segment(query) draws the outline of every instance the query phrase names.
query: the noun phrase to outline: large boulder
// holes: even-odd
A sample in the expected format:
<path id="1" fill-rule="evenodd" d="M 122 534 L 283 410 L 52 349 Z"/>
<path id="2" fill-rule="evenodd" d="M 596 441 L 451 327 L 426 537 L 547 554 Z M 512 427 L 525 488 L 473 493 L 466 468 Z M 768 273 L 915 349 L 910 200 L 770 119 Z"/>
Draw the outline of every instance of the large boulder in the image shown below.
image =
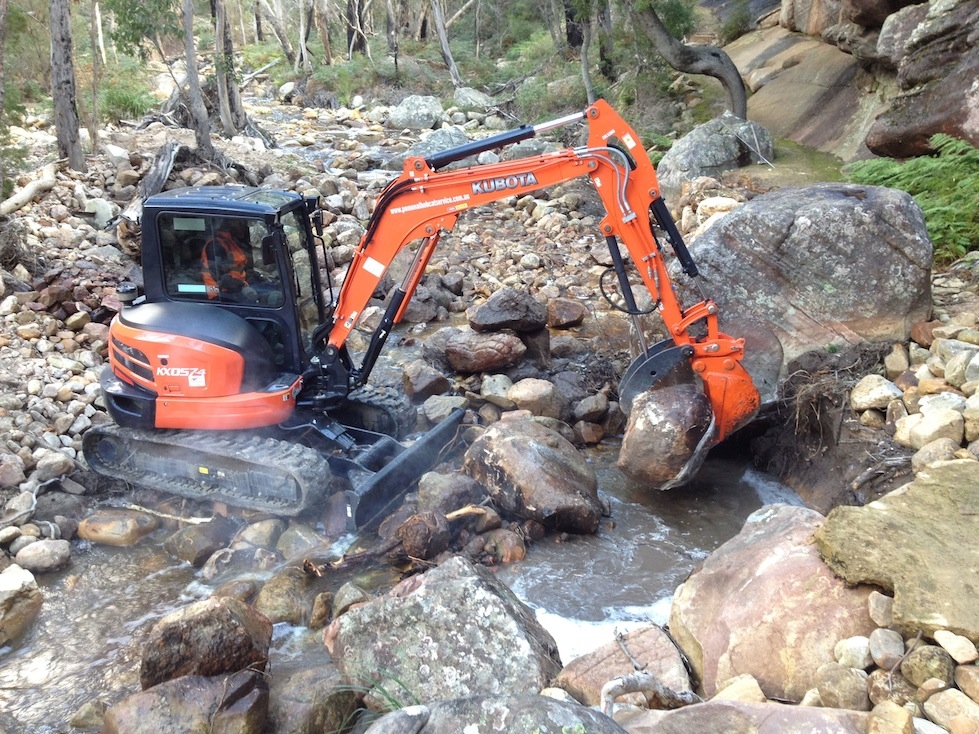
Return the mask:
<path id="1" fill-rule="evenodd" d="M 726 680 L 745 673 L 755 676 L 767 698 L 798 702 L 815 684 L 817 670 L 826 663 L 835 662 L 834 647 L 839 640 L 858 635 L 868 635 L 877 627 L 868 615 L 867 599 L 872 589 L 867 586 L 848 587 L 829 570 L 811 542 L 812 533 L 825 521 L 822 515 L 806 508 L 791 506 L 767 506 L 750 515 L 740 533 L 715 551 L 675 592 L 670 618 L 670 631 L 688 657 L 706 695 L 713 695 Z"/>
<path id="2" fill-rule="evenodd" d="M 195 675 L 212 676 L 239 671 L 248 668 L 263 670 L 267 664 L 272 634 L 272 624 L 269 619 L 248 605 L 230 597 L 208 599 L 191 604 L 164 617 L 153 627 L 144 645 L 140 671 L 140 681 L 144 689 L 181 676 Z"/>
<path id="3" fill-rule="evenodd" d="M 160 683 L 150 689 L 131 695 L 108 709 L 102 730 L 103 734 L 127 734 L 133 732 L 235 732 L 239 734 L 261 734 L 266 731 L 269 697 L 268 683 L 260 672 L 245 670 L 234 674 L 210 677 L 191 675 Z"/>
<path id="4" fill-rule="evenodd" d="M 722 116 L 701 124 L 674 144 L 657 165 L 657 174 L 664 198 L 672 203 L 680 191 L 682 183 L 703 176 L 715 176 L 726 171 L 772 159 L 774 155 L 772 138 L 768 131 L 756 122 L 742 120 L 726 111 Z"/>
<path id="5" fill-rule="evenodd" d="M 14 563 L 0 571 L 0 646 L 4 646 L 20 637 L 28 629 L 35 619 L 43 603 L 43 598 L 33 574 Z"/>
<path id="6" fill-rule="evenodd" d="M 373 690 L 375 704 L 383 690 L 402 699 L 410 693 L 422 703 L 477 695 L 497 695 L 517 691 L 538 691 L 547 685 L 560 669 L 557 646 L 550 634 L 538 623 L 532 611 L 484 567 L 475 566 L 462 557 L 454 557 L 424 574 L 408 578 L 385 596 L 341 614 L 324 632 L 324 641 L 340 673 L 351 684 Z"/>
<path id="7" fill-rule="evenodd" d="M 514 734 L 534 732 L 586 732 L 590 734 L 624 734 L 624 730 L 611 719 L 592 709 L 579 705 L 532 694 L 509 696 L 478 696 L 442 701 L 429 706 L 414 706 L 387 714 L 376 721 L 366 730 L 365 734 L 457 734 L 494 734 L 505 731 Z"/>
<path id="8" fill-rule="evenodd" d="M 911 324 L 930 316 L 932 247 L 920 208 L 909 194 L 895 189 L 844 184 L 822 184 L 803 187 L 790 187 L 761 195 L 711 225 L 690 247 L 701 271 L 703 287 L 725 314 L 749 325 L 752 321 L 769 326 L 776 334 L 783 350 L 783 365 L 810 350 L 873 341 L 907 341 Z M 685 300 L 693 303 L 701 298 L 676 268 L 675 280 Z M 763 403 L 775 396 L 762 394 Z"/>
<path id="9" fill-rule="evenodd" d="M 979 25 L 979 7 L 974 0 L 953 0 L 949 2 L 930 3 L 924 19 L 910 35 L 903 48 L 904 54 L 898 63 L 897 81 L 899 92 L 870 128 L 866 139 L 868 148 L 877 155 L 903 158 L 933 152 L 929 140 L 935 133 L 944 133 L 979 146 L 979 116 L 975 113 L 979 105 L 979 35 L 974 31 Z"/>
<path id="10" fill-rule="evenodd" d="M 512 411 L 486 429 L 469 447 L 464 458 L 464 470 L 487 488 L 496 505 L 507 513 L 536 520 L 553 532 L 594 533 L 597 529 L 603 513 L 597 491 L 597 479 L 592 467 L 573 445 L 559 434 L 536 421 L 525 411 Z"/>
<path id="11" fill-rule="evenodd" d="M 688 734 L 694 732 L 723 732 L 727 734 L 863 734 L 867 731 L 867 714 L 862 712 L 807 706 L 788 706 L 776 703 L 764 703 L 718 700 L 668 711 L 651 710 L 647 711 L 624 710 L 614 717 L 630 734 Z"/>
<path id="12" fill-rule="evenodd" d="M 409 95 L 403 99 L 401 103 L 391 109 L 386 123 L 387 127 L 400 129 L 407 128 L 415 130 L 431 130 L 439 124 L 444 114 L 442 105 L 438 98 L 433 96 Z"/>
<path id="13" fill-rule="evenodd" d="M 815 536 L 816 546 L 831 568 L 850 584 L 868 583 L 894 592 L 893 625 L 905 635 L 947 629 L 979 643 L 979 611 L 973 594 L 963 591 L 979 589 L 979 564 L 974 543 L 965 539 L 979 538 L 979 463 L 969 460 L 958 460 L 928 467 L 918 474 L 913 482 L 863 507 L 842 506 L 833 510 Z"/>

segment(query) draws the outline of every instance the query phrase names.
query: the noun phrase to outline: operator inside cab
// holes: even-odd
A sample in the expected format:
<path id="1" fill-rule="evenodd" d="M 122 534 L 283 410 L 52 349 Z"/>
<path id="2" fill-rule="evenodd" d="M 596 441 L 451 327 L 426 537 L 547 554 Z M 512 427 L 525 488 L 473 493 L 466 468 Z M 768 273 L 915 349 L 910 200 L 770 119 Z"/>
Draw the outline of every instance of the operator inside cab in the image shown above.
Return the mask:
<path id="1" fill-rule="evenodd" d="M 221 294 L 239 294 L 247 300 L 254 296 L 254 291 L 249 285 L 248 274 L 252 266 L 247 220 L 236 218 L 226 218 L 218 221 L 212 236 L 206 241 L 201 253 L 202 269 L 202 277 L 209 300 L 216 298 Z"/>

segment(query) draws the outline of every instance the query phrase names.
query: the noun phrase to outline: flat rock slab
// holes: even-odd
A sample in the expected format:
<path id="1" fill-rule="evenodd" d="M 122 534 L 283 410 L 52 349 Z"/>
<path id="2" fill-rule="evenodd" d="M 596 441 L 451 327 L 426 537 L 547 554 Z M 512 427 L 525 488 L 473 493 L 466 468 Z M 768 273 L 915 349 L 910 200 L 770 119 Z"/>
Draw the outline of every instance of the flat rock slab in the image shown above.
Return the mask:
<path id="1" fill-rule="evenodd" d="M 869 583 L 893 592 L 893 624 L 906 636 L 922 630 L 929 635 L 938 629 L 946 629 L 979 642 L 979 606 L 974 602 L 979 594 L 979 487 L 979 461 L 957 460 L 931 467 L 919 473 L 913 482 L 863 507 L 836 507 L 815 535 L 816 546 L 828 565 L 849 584 Z"/>

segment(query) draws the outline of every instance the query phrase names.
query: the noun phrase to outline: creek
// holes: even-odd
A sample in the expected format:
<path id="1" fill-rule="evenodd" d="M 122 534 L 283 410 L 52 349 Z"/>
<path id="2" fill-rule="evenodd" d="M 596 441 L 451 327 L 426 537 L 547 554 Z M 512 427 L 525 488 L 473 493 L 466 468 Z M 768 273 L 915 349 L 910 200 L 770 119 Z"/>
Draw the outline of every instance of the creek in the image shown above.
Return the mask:
<path id="1" fill-rule="evenodd" d="M 608 500 L 612 513 L 596 535 L 549 537 L 530 546 L 526 560 L 496 570 L 499 578 L 530 606 L 557 642 L 564 663 L 612 639 L 615 633 L 651 622 L 665 624 L 674 588 L 712 551 L 739 531 L 746 517 L 766 503 L 800 503 L 792 492 L 771 478 L 750 468 L 742 457 L 710 457 L 691 484 L 668 492 L 650 493 L 624 480 L 614 465 L 615 443 L 586 451 L 598 474 L 601 494 Z M 135 547 L 115 548 L 73 540 L 73 561 L 66 571 L 37 577 L 44 599 L 42 609 L 29 633 L 14 645 L 0 649 L 0 730 L 45 733 L 69 731 L 68 719 L 86 702 L 98 699 L 110 704 L 138 691 L 142 640 L 157 621 L 170 612 L 208 595 L 212 590 L 189 564 L 174 561 L 162 550 L 167 531 L 160 531 Z M 271 675 L 324 663 L 328 658 L 319 632 L 278 623 L 274 628 Z"/>

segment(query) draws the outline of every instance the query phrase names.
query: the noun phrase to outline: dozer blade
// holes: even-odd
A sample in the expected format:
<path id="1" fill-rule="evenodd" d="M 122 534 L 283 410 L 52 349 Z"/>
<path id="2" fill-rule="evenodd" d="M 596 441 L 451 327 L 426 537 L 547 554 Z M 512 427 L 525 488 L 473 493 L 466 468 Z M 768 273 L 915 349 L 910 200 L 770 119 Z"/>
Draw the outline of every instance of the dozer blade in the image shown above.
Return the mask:
<path id="1" fill-rule="evenodd" d="M 341 457 L 331 457 L 331 463 L 335 472 L 346 477 L 353 486 L 344 493 L 347 530 L 373 530 L 402 500 L 417 479 L 439 462 L 454 440 L 466 411 L 458 407 L 446 418 L 407 447 L 392 440 L 381 443 L 371 450 L 372 457 L 361 456 L 356 463 Z"/>

